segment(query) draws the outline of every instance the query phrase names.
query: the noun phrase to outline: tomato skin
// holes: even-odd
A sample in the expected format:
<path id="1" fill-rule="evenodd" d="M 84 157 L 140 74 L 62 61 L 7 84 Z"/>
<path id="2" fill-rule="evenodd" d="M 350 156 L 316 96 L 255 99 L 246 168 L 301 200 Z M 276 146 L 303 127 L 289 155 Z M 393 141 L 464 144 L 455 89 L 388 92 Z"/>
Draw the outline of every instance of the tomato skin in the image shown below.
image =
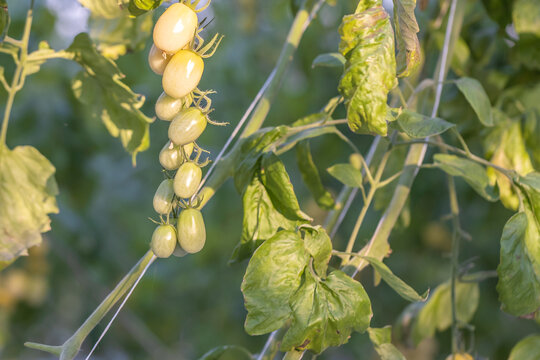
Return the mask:
<path id="1" fill-rule="evenodd" d="M 166 121 L 171 121 L 184 107 L 184 99 L 176 99 L 168 96 L 164 91 L 159 97 L 156 102 L 155 109 L 156 116 L 161 120 Z"/>
<path id="2" fill-rule="evenodd" d="M 177 242 L 176 247 L 172 255 L 179 258 L 183 257 L 188 254 Z"/>
<path id="3" fill-rule="evenodd" d="M 179 216 L 177 227 L 178 241 L 183 250 L 189 253 L 197 253 L 204 247 L 206 239 L 206 232 L 203 218 L 201 212 L 196 209 L 190 208 L 182 211 Z"/>
<path id="4" fill-rule="evenodd" d="M 158 257 L 162 258 L 166 258 L 170 257 L 173 253 L 176 247 L 176 243 L 177 239 L 175 227 L 171 225 L 159 225 L 154 231 L 151 242 L 151 248 L 154 254 Z"/>
<path id="5" fill-rule="evenodd" d="M 176 170 L 181 166 L 184 161 L 182 153 L 181 146 L 176 146 L 169 140 L 166 145 L 161 149 L 159 156 L 159 161 L 162 167 L 167 170 Z M 184 152 L 189 159 L 193 151 L 194 147 L 194 143 L 190 143 L 183 146 Z"/>
<path id="6" fill-rule="evenodd" d="M 153 38 L 154 42 L 158 48 L 168 53 L 173 54 L 182 49 L 191 42 L 194 37 L 198 24 L 197 14 L 189 7 L 181 3 L 175 3 L 170 6 L 159 18 L 156 23 L 153 32 Z"/>
<path id="7" fill-rule="evenodd" d="M 466 353 L 458 353 L 453 356 L 452 354 L 448 355 L 448 357 L 444 360 L 474 360 L 474 359 L 470 354 Z"/>
<path id="8" fill-rule="evenodd" d="M 180 166 L 175 176 L 174 181 L 174 191 L 176 195 L 180 198 L 190 198 L 194 195 L 198 188 L 201 181 L 202 175 L 202 171 L 199 166 L 192 162 L 186 162 Z"/>
<path id="9" fill-rule="evenodd" d="M 153 201 L 153 205 L 154 209 L 158 214 L 165 215 L 169 214 L 172 210 L 173 203 L 174 189 L 174 181 L 171 179 L 167 179 L 162 181 L 157 190 L 154 196 Z"/>
<path id="10" fill-rule="evenodd" d="M 165 93 L 174 98 L 182 98 L 188 95 L 196 88 L 200 81 L 204 70 L 204 61 L 199 55 L 192 51 L 188 50 L 180 50 L 170 60 L 164 70 L 162 81 L 162 85 Z"/>
<path id="11" fill-rule="evenodd" d="M 189 108 L 181 111 L 172 121 L 169 127 L 168 132 L 169 139 L 176 145 L 183 145 L 194 142 L 204 131 L 207 125 L 207 120 L 205 115 L 197 108 Z"/>
<path id="12" fill-rule="evenodd" d="M 171 56 L 165 53 L 159 49 L 153 44 L 149 52 L 148 58 L 148 62 L 150 67 L 153 72 L 159 75 L 162 75 L 167 65 L 171 58 Z"/>

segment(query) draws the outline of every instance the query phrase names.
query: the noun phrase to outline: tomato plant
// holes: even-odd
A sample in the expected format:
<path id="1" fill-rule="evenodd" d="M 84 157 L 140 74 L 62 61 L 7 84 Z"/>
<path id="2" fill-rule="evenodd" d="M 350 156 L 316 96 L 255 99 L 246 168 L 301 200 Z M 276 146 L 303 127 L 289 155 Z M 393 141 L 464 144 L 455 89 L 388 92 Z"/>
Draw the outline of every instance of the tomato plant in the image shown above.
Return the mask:
<path id="1" fill-rule="evenodd" d="M 69 37 L 70 46 L 57 45 L 46 21 L 51 5 L 0 1 L 0 82 L 6 95 L 0 141 L 0 355 L 3 349 L 3 330 L 21 318 L 25 306 L 39 303 L 44 312 L 51 312 L 59 333 L 45 334 L 43 322 L 24 337 L 57 341 L 73 324 L 61 323 L 70 298 L 63 284 L 72 278 L 91 289 L 93 272 L 109 282 L 113 266 L 123 268 L 132 257 L 145 253 L 111 291 L 77 291 L 105 297 L 93 312 L 77 308 L 68 314 L 90 312 L 88 319 L 59 347 L 27 341 L 26 347 L 72 360 L 82 351 L 89 358 L 101 350 L 106 359 L 121 351 L 133 357 L 129 339 L 153 358 L 248 359 L 365 358 L 370 351 L 382 359 L 540 359 L 538 327 L 540 320 L 540 155 L 540 68 L 537 53 L 540 43 L 540 4 L 533 0 L 499 2 L 382 0 L 300 0 L 219 2 L 143 0 L 79 0 L 88 15 L 88 31 Z M 128 331 L 121 348 L 97 347 L 140 282 L 145 298 L 128 314 L 145 318 L 117 322 Z M 49 281 L 55 291 L 46 292 L 47 270 L 43 232 L 57 258 L 72 271 L 54 268 L 64 281 Z M 103 128 L 130 153 L 133 170 L 109 154 L 96 154 L 109 143 Z M 88 336 L 121 299 L 120 304 L 99 337 Z M 93 252 L 110 257 L 107 270 L 94 271 L 100 262 L 84 259 Z M 41 124 L 68 113 L 79 121 Z M 254 93 L 253 84 L 263 84 L 249 105 L 245 97 Z M 244 313 L 234 306 L 242 294 Z M 183 340 L 179 349 L 172 345 L 180 333 Z M 284 43 L 279 53 L 273 45 L 280 39 Z M 148 279 L 142 279 L 151 266 L 155 270 Z M 22 141 L 34 144 L 9 147 Z M 248 107 L 241 117 L 238 107 Z M 136 156 L 147 149 L 150 156 Z"/>

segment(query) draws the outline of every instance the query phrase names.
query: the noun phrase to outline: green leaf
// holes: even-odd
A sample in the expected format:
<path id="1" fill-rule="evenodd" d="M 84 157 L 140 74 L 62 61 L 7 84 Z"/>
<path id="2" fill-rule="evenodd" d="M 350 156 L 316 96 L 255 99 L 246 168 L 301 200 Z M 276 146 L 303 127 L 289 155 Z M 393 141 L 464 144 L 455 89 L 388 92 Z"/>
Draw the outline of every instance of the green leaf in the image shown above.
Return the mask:
<path id="1" fill-rule="evenodd" d="M 388 107 L 387 98 L 389 90 L 397 85 L 393 32 L 389 17 L 379 1 L 375 2 L 368 2 L 360 1 L 356 14 L 345 16 L 339 30 L 341 37 L 339 51 L 347 60 L 344 73 L 339 85 L 339 90 L 345 99 L 349 127 L 356 133 L 374 133 L 386 136 L 387 128 L 386 120 Z M 374 6 L 368 8 L 369 4 Z"/>
<path id="2" fill-rule="evenodd" d="M 508 221 L 504 227 L 501 240 L 500 263 L 497 270 L 499 278 L 497 289 L 502 306 L 504 311 L 516 316 L 526 315 L 538 310 L 540 306 L 540 245 L 538 241 L 540 234 L 539 226 L 527 202 L 524 211 L 517 213 Z"/>
<path id="3" fill-rule="evenodd" d="M 9 27 L 10 22 L 10 18 L 8 10 L 8 5 L 6 0 L 0 0 L 0 41 L 3 41 L 5 34 L 6 34 Z"/>
<path id="4" fill-rule="evenodd" d="M 129 2 L 128 9 L 131 15 L 135 16 L 139 16 L 146 13 L 147 12 L 155 9 L 161 5 L 161 3 L 165 0 L 129 0 Z"/>
<path id="5" fill-rule="evenodd" d="M 332 243 L 325 229 L 320 226 L 312 227 L 307 227 L 301 227 L 304 232 L 304 244 L 307 251 L 313 258 L 313 267 L 318 276 L 322 278 L 326 278 L 326 276 L 328 265 L 332 255 Z"/>
<path id="6" fill-rule="evenodd" d="M 402 77 L 410 76 L 419 66 L 422 57 L 420 45 L 417 35 L 419 28 L 414 12 L 416 5 L 416 0 L 394 0 L 394 21 L 398 51 L 396 60 L 397 64 L 397 76 Z"/>
<path id="7" fill-rule="evenodd" d="M 404 356 L 391 342 L 391 338 L 392 330 L 391 326 L 387 326 L 382 328 L 367 328 L 370 340 L 373 344 L 378 355 L 380 356 L 381 360 L 407 360 Z"/>
<path id="8" fill-rule="evenodd" d="M 370 300 L 362 285 L 339 270 L 335 270 L 324 280 L 315 279 L 309 272 L 305 272 L 303 283 L 290 300 L 291 308 L 293 312 L 291 326 L 285 334 L 283 338 L 281 347 L 282 351 L 288 351 L 294 348 L 300 350 L 310 350 L 316 353 L 320 353 L 330 346 L 338 346 L 347 342 L 353 330 L 363 332 L 368 328 L 372 315 Z"/>
<path id="9" fill-rule="evenodd" d="M 312 66 L 313 68 L 317 66 L 334 67 L 341 67 L 341 68 L 345 65 L 346 59 L 339 53 L 327 53 L 325 54 L 321 54 L 316 57 L 313 61 Z"/>
<path id="10" fill-rule="evenodd" d="M 517 120 L 512 120 L 505 114 L 497 110 L 494 111 L 495 126 L 491 128 L 484 140 L 484 145 L 487 158 L 494 164 L 507 169 L 512 169 L 522 176 L 534 170 L 531 159 L 526 147 L 521 122 Z M 489 167 L 487 171 L 491 184 L 497 184 L 499 190 L 501 202 L 506 207 L 512 210 L 517 210 L 519 204 L 519 200 L 509 179 L 503 174 Z"/>
<path id="11" fill-rule="evenodd" d="M 411 287 L 398 277 L 392 273 L 392 271 L 381 261 L 375 258 L 366 256 L 362 256 L 363 259 L 367 260 L 376 271 L 386 283 L 404 299 L 412 302 L 419 301 L 425 301 L 429 294 L 429 290 L 422 295 L 420 295 Z"/>
<path id="12" fill-rule="evenodd" d="M 363 186 L 362 174 L 359 169 L 354 168 L 351 164 L 344 163 L 342 164 L 337 164 L 330 167 L 327 170 L 330 174 L 342 183 L 350 187 L 359 188 Z"/>
<path id="13" fill-rule="evenodd" d="M 534 360 L 540 358 L 540 334 L 533 334 L 523 339 L 515 345 L 510 354 L 508 360 Z"/>
<path id="14" fill-rule="evenodd" d="M 279 158 L 273 153 L 267 153 L 262 156 L 261 165 L 260 178 L 274 206 L 282 214 L 289 219 L 303 221 L 313 221 L 308 215 L 301 211 L 292 184 L 283 164 Z"/>
<path id="15" fill-rule="evenodd" d="M 496 191 L 489 183 L 489 179 L 485 168 L 478 164 L 470 160 L 453 155 L 443 154 L 435 154 L 434 157 L 435 165 L 448 174 L 452 176 L 458 176 L 463 178 L 476 192 L 487 200 L 493 202 L 498 200 L 498 195 Z"/>
<path id="16" fill-rule="evenodd" d="M 513 23 L 516 31 L 519 34 L 530 34 L 540 38 L 540 3 L 535 0 L 515 0 L 513 5 L 512 14 Z"/>
<path id="17" fill-rule="evenodd" d="M 259 161 L 261 155 L 271 149 L 288 131 L 288 127 L 284 126 L 279 126 L 274 128 L 265 128 L 260 130 L 243 140 L 240 147 L 240 152 L 238 156 L 237 163 L 234 173 L 234 180 L 236 188 L 241 194 L 245 187 L 250 183 Z"/>
<path id="18" fill-rule="evenodd" d="M 490 101 L 484 89 L 479 81 L 475 79 L 466 77 L 462 77 L 455 82 L 458 88 L 463 94 L 475 112 L 481 123 L 485 126 L 493 126 L 493 118 Z"/>
<path id="19" fill-rule="evenodd" d="M 5 145 L 0 145 L 0 194 L 0 262 L 11 262 L 19 256 L 27 254 L 27 249 L 41 243 L 42 239 L 41 233 L 50 231 L 50 220 L 48 214 L 58 212 L 56 197 L 58 190 L 54 177 L 55 167 L 36 149 L 29 146 L 20 146 L 10 151 Z"/>
<path id="20" fill-rule="evenodd" d="M 151 14 L 149 14 L 135 18 L 129 16 L 126 10 L 121 16 L 114 18 L 105 18 L 94 15 L 91 16 L 88 24 L 90 36 L 95 43 L 98 49 L 104 56 L 112 59 L 116 59 L 128 52 L 138 51 L 144 49 L 153 27 L 153 22 Z"/>
<path id="21" fill-rule="evenodd" d="M 412 337 L 415 344 L 420 343 L 423 339 L 434 336 L 435 330 L 443 331 L 450 327 L 452 321 L 451 302 L 451 291 L 450 282 L 445 282 L 437 287 L 427 301 L 418 314 L 412 330 Z M 479 298 L 479 288 L 478 283 L 468 283 L 456 282 L 456 307 L 457 311 L 456 315 L 459 322 L 464 323 L 468 323 L 472 318 L 478 306 Z"/>
<path id="22" fill-rule="evenodd" d="M 330 192 L 325 189 L 320 177 L 319 172 L 313 160 L 308 141 L 301 141 L 296 147 L 296 155 L 298 166 L 304 182 L 310 191 L 318 205 L 322 208 L 328 210 L 333 208 L 335 204 L 334 200 Z"/>
<path id="23" fill-rule="evenodd" d="M 232 345 L 227 345 L 223 346 L 220 346 L 213 349 L 204 354 L 199 360 L 235 360 L 250 360 L 254 358 L 252 354 L 246 349 L 244 347 Z"/>
<path id="24" fill-rule="evenodd" d="M 110 19 L 116 18 L 123 15 L 123 6 L 128 0 L 78 0 L 82 5 L 90 10 L 92 14 L 103 18 Z"/>
<path id="25" fill-rule="evenodd" d="M 305 248 L 302 240 L 296 232 L 288 231 L 281 231 L 261 245 L 254 253 L 248 265 L 241 287 L 244 296 L 245 306 L 248 312 L 245 324 L 246 331 L 251 335 L 261 335 L 279 329 L 290 317 L 291 310 L 289 306 L 289 299 L 300 285 L 301 276 L 309 259 L 309 255 Z"/>
<path id="26" fill-rule="evenodd" d="M 437 117 L 432 118 L 409 110 L 404 110 L 399 116 L 396 122 L 393 122 L 399 130 L 403 132 L 412 138 L 424 138 L 430 136 L 441 134 L 456 125 Z"/>
<path id="27" fill-rule="evenodd" d="M 238 262 L 250 257 L 260 244 L 274 236 L 279 228 L 290 230 L 294 230 L 301 222 L 295 221 L 287 218 L 278 211 L 274 206 L 269 196 L 267 191 L 261 181 L 258 172 L 252 179 L 251 183 L 247 186 L 243 194 L 243 207 L 244 211 L 243 220 L 242 235 L 240 243 L 235 248 L 231 257 L 231 262 Z"/>
<path id="28" fill-rule="evenodd" d="M 74 41 L 66 51 L 73 54 L 75 60 L 84 68 L 85 72 L 77 76 L 71 84 L 76 98 L 85 105 L 92 118 L 101 119 L 113 137 L 119 137 L 124 147 L 132 155 L 134 163 L 138 152 L 146 150 L 149 146 L 149 124 L 155 120 L 148 117 L 140 110 L 145 100 L 143 96 L 136 94 L 127 86 L 121 80 L 124 76 L 113 61 L 104 57 L 98 52 L 87 34 L 81 33 L 75 37 Z"/>

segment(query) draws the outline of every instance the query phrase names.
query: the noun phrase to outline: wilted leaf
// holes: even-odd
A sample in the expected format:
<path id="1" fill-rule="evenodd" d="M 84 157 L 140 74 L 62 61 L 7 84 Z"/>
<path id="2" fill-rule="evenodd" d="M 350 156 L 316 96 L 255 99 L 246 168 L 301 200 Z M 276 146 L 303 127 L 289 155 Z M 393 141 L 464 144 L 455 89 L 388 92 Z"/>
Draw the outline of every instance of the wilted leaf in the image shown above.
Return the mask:
<path id="1" fill-rule="evenodd" d="M 406 77 L 412 74 L 419 65 L 421 61 L 421 50 L 419 41 L 417 35 L 419 28 L 414 12 L 416 5 L 416 0 L 394 0 L 394 20 L 398 52 L 396 60 L 397 62 L 397 75 L 400 77 Z"/>
<path id="2" fill-rule="evenodd" d="M 380 356 L 381 360 L 407 360 L 402 353 L 391 343 L 391 339 L 392 329 L 390 326 L 387 326 L 383 328 L 367 328 L 370 340 L 373 344 L 378 355 Z"/>
<path id="3" fill-rule="evenodd" d="M 28 248 L 40 244 L 42 240 L 41 233 L 45 232 L 50 230 L 50 220 L 48 214 L 58 212 L 56 197 L 58 190 L 54 177 L 55 168 L 38 150 L 29 146 L 19 146 L 12 150 L 0 144 L 0 262 L 9 262 L 21 255 L 26 254 Z"/>
<path id="4" fill-rule="evenodd" d="M 393 32 L 388 15 L 379 1 L 365 2 L 361 1 L 355 14 L 345 16 L 340 27 L 341 40 L 339 50 L 347 60 L 344 74 L 339 85 L 339 91 L 344 96 L 347 109 L 347 115 L 349 126 L 354 132 L 365 133 L 375 133 L 385 136 L 387 132 L 386 120 L 388 107 L 387 102 L 388 91 L 397 85 Z M 369 4 L 374 6 L 368 8 Z"/>
<path id="5" fill-rule="evenodd" d="M 442 119 L 437 117 L 433 118 L 408 110 L 404 110 L 399 116 L 396 122 L 391 123 L 400 130 L 412 138 L 424 138 L 426 137 L 440 134 L 455 126 L 455 125 Z"/>
<path id="6" fill-rule="evenodd" d="M 410 286 L 398 277 L 392 273 L 392 271 L 382 262 L 375 258 L 366 256 L 362 256 L 362 258 L 368 261 L 375 270 L 388 285 L 402 297 L 406 300 L 413 302 L 416 301 L 425 301 L 430 291 L 428 291 L 422 295 L 420 295 Z"/>
<path id="7" fill-rule="evenodd" d="M 313 68 L 317 66 L 334 67 L 342 67 L 345 65 L 346 59 L 339 53 L 325 53 L 327 54 L 322 54 L 317 56 L 313 61 L 312 66 Z"/>
<path id="8" fill-rule="evenodd" d="M 363 186 L 362 174 L 359 169 L 354 168 L 351 164 L 345 163 L 341 164 L 337 164 L 330 167 L 327 170 L 330 174 L 342 183 L 347 186 L 352 187 L 359 188 Z"/>
<path id="9" fill-rule="evenodd" d="M 485 126 L 493 126 L 493 118 L 490 101 L 484 89 L 479 81 L 472 78 L 462 77 L 456 81 L 456 84 L 467 100 L 475 112 L 481 123 Z"/>
<path id="10" fill-rule="evenodd" d="M 245 324 L 246 331 L 252 335 L 261 335 L 280 328 L 290 318 L 291 310 L 289 306 L 289 299 L 300 285 L 301 275 L 304 270 L 309 259 L 309 255 L 304 246 L 303 241 L 296 232 L 289 231 L 281 231 L 261 245 L 254 253 L 247 268 L 242 284 L 241 289 L 244 295 L 245 305 L 248 312 Z"/>
<path id="11" fill-rule="evenodd" d="M 101 119 L 113 137 L 119 137 L 124 147 L 132 156 L 134 161 L 138 152 L 146 150 L 149 145 L 149 124 L 155 120 L 148 117 L 140 110 L 144 102 L 144 97 L 135 93 L 121 81 L 124 76 L 113 61 L 104 57 L 98 52 L 87 34 L 81 33 L 75 37 L 74 41 L 66 51 L 73 54 L 75 60 L 84 68 L 85 72 L 79 75 L 73 80 L 72 87 L 77 99 L 86 105 L 92 117 Z"/>
<path id="12" fill-rule="evenodd" d="M 452 319 L 451 304 L 451 291 L 450 282 L 445 282 L 437 287 L 418 314 L 412 330 L 412 336 L 415 344 L 426 338 L 434 336 L 435 330 L 443 331 L 450 327 Z M 456 282 L 456 315 L 459 322 L 466 323 L 470 321 L 477 309 L 479 300 L 479 288 L 477 283 L 466 283 Z"/>
<path id="13" fill-rule="evenodd" d="M 288 351 L 294 348 L 301 350 L 308 349 L 316 353 L 320 353 L 330 346 L 336 346 L 346 343 L 352 331 L 364 332 L 368 327 L 372 316 L 370 300 L 362 285 L 339 270 L 335 270 L 324 280 L 315 279 L 308 270 L 304 274 L 304 280 L 301 286 L 290 299 L 292 314 L 292 324 L 284 336 L 281 347 L 282 351 Z"/>
<path id="14" fill-rule="evenodd" d="M 498 195 L 496 191 L 489 183 L 489 179 L 485 168 L 473 161 L 453 155 L 443 154 L 435 154 L 434 157 L 435 165 L 448 174 L 452 176 L 458 176 L 463 178 L 476 192 L 487 200 L 493 202 L 498 200 Z"/>
<path id="15" fill-rule="evenodd" d="M 310 149 L 309 142 L 307 141 L 300 141 L 296 147 L 296 155 L 298 166 L 304 182 L 312 194 L 315 200 L 320 207 L 324 209 L 332 209 L 334 206 L 334 200 L 330 192 L 325 189 L 320 177 L 319 172 L 313 160 Z"/>
<path id="16" fill-rule="evenodd" d="M 540 358 L 540 335 L 536 334 L 527 337 L 522 340 L 515 345 L 510 354 L 508 360 L 535 360 Z"/>

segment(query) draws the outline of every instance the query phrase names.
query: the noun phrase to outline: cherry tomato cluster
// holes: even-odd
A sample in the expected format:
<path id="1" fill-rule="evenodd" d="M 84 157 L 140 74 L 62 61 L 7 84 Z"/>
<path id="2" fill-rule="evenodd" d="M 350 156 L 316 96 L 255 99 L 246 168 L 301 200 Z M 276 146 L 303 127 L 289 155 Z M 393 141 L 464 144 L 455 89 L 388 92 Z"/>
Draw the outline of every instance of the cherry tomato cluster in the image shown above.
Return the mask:
<path id="1" fill-rule="evenodd" d="M 155 25 L 153 33 L 153 42 L 148 58 L 150 69 L 162 77 L 163 92 L 158 99 L 155 106 L 156 115 L 159 119 L 170 122 L 168 133 L 169 140 L 159 154 L 159 161 L 168 177 L 158 187 L 153 200 L 154 209 L 161 216 L 161 221 L 152 236 L 151 249 L 157 257 L 165 258 L 174 255 L 179 256 L 200 251 L 205 244 L 206 234 L 203 217 L 197 208 L 200 201 L 196 194 L 202 179 L 202 169 L 209 161 L 200 162 L 201 155 L 206 151 L 197 145 L 196 141 L 209 123 L 216 125 L 225 125 L 211 120 L 208 115 L 211 111 L 211 101 L 208 96 L 213 91 L 202 91 L 197 88 L 204 70 L 204 59 L 213 55 L 223 37 L 216 34 L 206 46 L 200 33 L 204 27 L 206 19 L 199 22 L 197 14 L 209 5 L 209 0 L 203 8 L 197 9 L 199 0 L 182 0 L 171 5 L 159 18 Z M 176 170 L 175 176 L 170 174 Z"/>

